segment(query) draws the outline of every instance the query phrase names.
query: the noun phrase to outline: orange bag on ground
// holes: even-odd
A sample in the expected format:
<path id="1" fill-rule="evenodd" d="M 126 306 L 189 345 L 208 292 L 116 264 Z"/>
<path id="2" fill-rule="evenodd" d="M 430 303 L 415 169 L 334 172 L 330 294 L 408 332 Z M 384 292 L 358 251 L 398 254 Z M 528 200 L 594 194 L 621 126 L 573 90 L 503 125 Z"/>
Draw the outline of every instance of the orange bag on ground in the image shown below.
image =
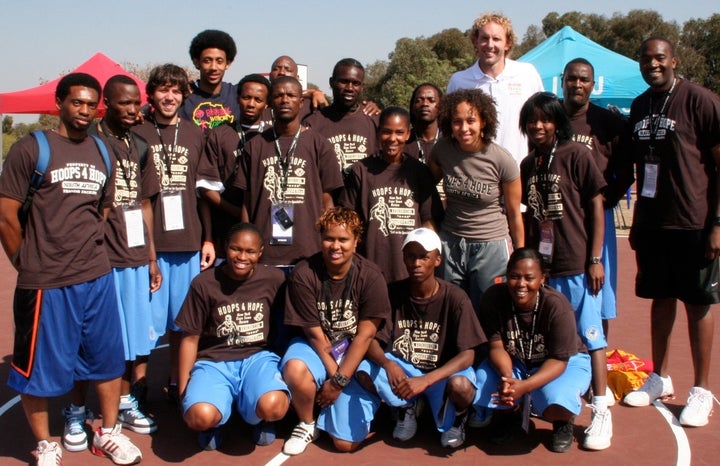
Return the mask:
<path id="1" fill-rule="evenodd" d="M 651 360 L 644 360 L 633 354 L 618 349 L 607 352 L 608 385 L 617 400 L 621 399 L 628 393 L 642 386 L 648 376 L 653 370 L 653 364 Z"/>

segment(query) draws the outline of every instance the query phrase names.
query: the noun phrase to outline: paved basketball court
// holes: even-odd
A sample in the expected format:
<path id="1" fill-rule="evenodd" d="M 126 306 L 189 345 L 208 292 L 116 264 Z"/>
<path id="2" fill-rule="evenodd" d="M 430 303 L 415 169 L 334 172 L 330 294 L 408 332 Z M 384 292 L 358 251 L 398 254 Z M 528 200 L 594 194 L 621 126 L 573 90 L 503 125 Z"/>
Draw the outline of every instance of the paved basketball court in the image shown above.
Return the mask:
<path id="1" fill-rule="evenodd" d="M 425 416 L 415 439 L 401 444 L 392 440 L 392 421 L 382 414 L 375 424 L 375 434 L 360 451 L 352 454 L 335 454 L 329 439 L 325 435 L 298 458 L 281 455 L 282 439 L 288 435 L 295 421 L 291 416 L 278 427 L 278 440 L 268 447 L 255 447 L 249 438 L 249 428 L 234 417 L 227 427 L 224 444 L 219 452 L 198 451 L 195 434 L 184 427 L 179 412 L 166 403 L 161 392 L 167 359 L 167 348 L 160 348 L 153 353 L 150 370 L 156 369 L 157 375 L 150 379 L 149 404 L 160 428 L 152 437 L 126 432 L 144 453 L 143 464 L 232 465 L 302 464 L 385 465 L 413 464 L 418 465 L 455 464 L 503 466 L 521 464 L 570 464 L 578 466 L 661 465 L 715 465 L 720 463 L 720 406 L 715 406 L 717 414 L 705 428 L 680 428 L 677 420 L 692 382 L 692 370 L 684 312 L 679 309 L 671 350 L 670 371 L 678 397 L 656 407 L 634 408 L 618 405 L 612 408 L 614 427 L 613 445 L 607 450 L 596 452 L 582 451 L 576 442 L 567 454 L 552 453 L 546 446 L 551 434 L 551 425 L 541 420 L 533 419 L 534 429 L 528 437 L 516 439 L 510 446 L 498 447 L 487 442 L 487 430 L 469 430 L 466 445 L 457 451 L 439 447 L 439 435 Z M 0 263 L 0 351 L 3 359 L 0 365 L 0 465 L 24 465 L 33 459 L 29 453 L 34 443 L 15 392 L 5 385 L 12 351 L 12 295 L 16 276 L 3 253 Z M 610 348 L 619 348 L 650 359 L 649 302 L 636 298 L 633 291 L 635 268 L 634 256 L 625 238 L 618 238 L 620 261 L 619 318 L 610 325 Z M 50 415 L 51 433 L 59 443 L 63 428 L 62 407 L 70 402 L 66 396 L 52 401 Z M 110 460 L 96 457 L 87 451 L 78 453 L 64 453 L 64 465 L 110 465 Z M 711 380 L 713 393 L 720 394 L 720 322 L 715 327 L 716 340 Z M 580 440 L 589 422 L 590 411 L 587 407 L 576 421 L 575 438 Z M 96 398 L 91 398 L 88 405 L 97 411 Z"/>

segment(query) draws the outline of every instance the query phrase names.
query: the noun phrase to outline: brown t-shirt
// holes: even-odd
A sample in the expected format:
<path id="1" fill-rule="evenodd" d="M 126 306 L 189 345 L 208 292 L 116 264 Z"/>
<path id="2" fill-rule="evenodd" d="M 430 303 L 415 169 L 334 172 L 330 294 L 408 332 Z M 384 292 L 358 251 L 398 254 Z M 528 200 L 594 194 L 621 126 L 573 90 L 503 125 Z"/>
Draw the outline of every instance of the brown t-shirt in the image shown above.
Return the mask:
<path id="1" fill-rule="evenodd" d="M 417 134 L 413 131 L 405 146 L 404 150 L 408 155 L 421 161 L 422 163 L 426 164 L 434 147 L 442 134 L 438 132 L 438 138 L 433 140 L 427 141 L 422 139 L 418 139 Z M 444 207 L 446 201 L 446 196 L 444 191 L 443 180 L 441 179 L 436 186 L 437 191 Z"/>
<path id="2" fill-rule="evenodd" d="M 443 210 L 437 191 L 433 187 L 432 176 L 426 165 L 406 155 L 400 164 L 387 164 L 379 154 L 364 159 L 354 164 L 346 178 L 346 188 L 340 197 L 339 204 L 355 210 L 359 215 L 365 227 L 364 237 L 359 246 L 359 252 L 379 266 L 388 283 L 406 278 L 408 274 L 402 258 L 402 244 L 407 234 L 427 221 L 435 220 L 439 226 Z"/>
<path id="3" fill-rule="evenodd" d="M 628 151 L 630 131 L 627 120 L 617 114 L 593 104 L 590 104 L 586 112 L 579 113 L 571 116 L 571 122 L 573 133 L 573 141 L 583 144 L 590 150 L 599 169 L 608 185 L 604 193 L 607 200 L 607 207 L 615 206 L 624 193 L 625 189 L 632 183 L 632 171 L 623 169 L 628 165 L 630 155 Z"/>
<path id="4" fill-rule="evenodd" d="M 216 172 L 216 176 L 223 183 L 224 189 L 221 194 L 222 199 L 236 206 L 241 207 L 243 202 L 243 191 L 233 185 L 239 166 L 239 158 L 246 143 L 260 133 L 253 129 L 243 129 L 237 121 L 233 124 L 226 124 L 214 128 L 208 133 L 205 149 L 205 155 L 212 170 Z M 211 210 L 212 220 L 212 231 L 217 257 L 224 257 L 224 241 L 228 230 L 240 220 L 213 206 Z"/>
<path id="5" fill-rule="evenodd" d="M 127 211 L 140 209 L 142 200 L 149 199 L 156 195 L 159 191 L 159 180 L 152 164 L 148 163 L 147 150 L 147 145 L 140 135 L 130 133 L 127 143 L 112 136 L 103 136 L 106 141 L 111 157 L 115 164 L 115 193 L 105 228 L 105 237 L 108 254 L 112 267 L 137 267 L 148 263 L 149 230 L 143 221 L 144 244 L 130 247 L 128 242 L 127 225 L 125 217 Z M 138 148 L 144 149 L 144 153 L 139 155 Z"/>
<path id="6" fill-rule="evenodd" d="M 299 259 L 310 256 L 320 249 L 320 236 L 316 234 L 314 226 L 322 211 L 322 195 L 340 188 L 343 184 L 338 165 L 331 148 L 323 137 L 313 130 L 307 130 L 300 133 L 295 151 L 288 164 L 287 171 L 287 187 L 283 194 L 282 187 L 284 170 L 277 155 L 273 130 L 269 129 L 248 142 L 242 154 L 234 186 L 244 191 L 250 221 L 259 227 L 266 245 L 260 262 L 273 265 L 295 264 Z M 292 244 L 272 244 L 273 232 L 272 209 L 282 203 L 286 206 L 286 211 L 292 210 Z M 286 157 L 295 136 L 282 136 L 278 139 L 282 154 Z"/>
<path id="7" fill-rule="evenodd" d="M 566 142 L 557 145 L 554 155 L 548 164 L 547 157 L 539 171 L 535 149 L 522 161 L 520 166 L 523 188 L 522 201 L 529 208 L 525 215 L 526 223 L 526 246 L 538 248 L 540 238 L 539 229 L 540 222 L 546 219 L 552 220 L 554 236 L 552 261 L 550 272 L 552 276 L 566 276 L 584 273 L 590 253 L 588 228 L 590 219 L 588 209 L 590 200 L 602 191 L 606 184 L 589 150 L 584 145 L 573 142 Z"/>
<path id="8" fill-rule="evenodd" d="M 175 323 L 186 333 L 192 335 L 200 335 L 197 358 L 216 361 L 240 360 L 248 357 L 268 347 L 268 338 L 271 326 L 270 320 L 273 309 L 282 304 L 282 295 L 279 291 L 285 280 L 285 274 L 279 269 L 258 265 L 250 278 L 243 282 L 237 282 L 224 273 L 224 266 L 209 269 L 195 277 Z"/>
<path id="9" fill-rule="evenodd" d="M 351 271 L 341 280 L 328 279 L 321 252 L 300 262 L 294 270 L 289 280 L 285 308 L 285 324 L 302 328 L 320 327 L 332 342 L 346 338 L 351 339 L 356 336 L 359 320 L 381 319 L 380 329 L 389 322 L 391 317 L 387 286 L 377 266 L 361 256 L 355 254 Z"/>
<path id="10" fill-rule="evenodd" d="M 656 113 L 661 106 L 665 95 L 653 97 L 649 90 L 637 97 L 631 107 L 630 123 L 633 135 L 633 153 L 635 157 L 638 195 L 633 222 L 635 226 L 656 229 L 673 229 L 696 230 L 705 228 L 715 217 L 717 203 L 716 176 L 717 167 L 710 150 L 720 144 L 720 99 L 718 95 L 698 85 L 683 79 L 679 79 L 662 115 L 654 114 L 653 123 L 658 126 L 653 142 L 649 112 L 651 101 L 657 104 Z M 657 179 L 657 193 L 655 198 L 641 196 L 644 184 L 646 159 L 650 145 L 654 146 L 653 154 L 659 158 L 659 171 Z"/>
<path id="11" fill-rule="evenodd" d="M 587 352 L 577 333 L 575 315 L 571 305 L 561 293 L 549 287 L 541 288 L 534 333 L 533 330 L 533 311 L 521 311 L 516 314 L 519 331 L 515 326 L 514 309 L 507 283 L 492 285 L 483 295 L 479 307 L 480 322 L 489 342 L 502 341 L 507 352 L 525 363 L 527 369 L 540 367 L 548 358 L 566 360 L 579 352 Z M 525 360 L 528 356 L 531 361 L 529 366 Z"/>
<path id="12" fill-rule="evenodd" d="M 155 124 L 150 120 L 141 125 L 134 127 L 132 131 L 138 134 L 148 142 L 148 159 L 153 164 L 160 182 L 161 192 L 153 201 L 155 247 L 158 252 L 191 252 L 201 250 L 202 229 L 197 209 L 196 180 L 201 179 L 212 179 L 213 174 L 203 154 L 205 141 L 201 128 L 181 118 L 176 125 L 157 125 L 161 135 L 159 136 Z M 182 205 L 183 228 L 164 231 L 163 199 L 166 194 L 180 193 Z M 175 134 L 177 134 L 177 143 L 175 144 Z"/>
<path id="13" fill-rule="evenodd" d="M 50 159 L 42 184 L 33 197 L 19 254 L 19 273 L 16 286 L 25 289 L 42 289 L 62 287 L 86 282 L 110 272 L 110 265 L 104 242 L 104 221 L 98 205 L 103 195 L 103 186 L 107 183 L 104 205 L 108 208 L 114 196 L 114 180 L 106 178 L 108 173 L 102 156 L 92 138 L 88 137 L 78 142 L 63 137 L 52 131 L 45 131 L 50 148 Z M 11 146 L 0 177 L 0 195 L 19 201 L 24 202 L 39 153 L 37 142 L 30 134 Z"/>
<path id="14" fill-rule="evenodd" d="M 303 119 L 303 124 L 314 129 L 320 134 L 327 138 L 331 145 L 341 169 L 345 171 L 354 163 L 377 152 L 377 131 L 379 123 L 379 116 L 369 116 L 364 114 L 359 106 L 355 112 L 338 114 L 331 105 L 313 113 Z"/>
<path id="15" fill-rule="evenodd" d="M 376 338 L 383 344 L 389 342 L 389 351 L 421 370 L 430 371 L 442 366 L 462 351 L 475 348 L 487 341 L 468 296 L 461 288 L 438 278 L 439 287 L 437 293 L 426 299 L 411 298 L 408 280 L 393 283 L 388 287 L 393 317 L 393 326 L 387 326 Z"/>

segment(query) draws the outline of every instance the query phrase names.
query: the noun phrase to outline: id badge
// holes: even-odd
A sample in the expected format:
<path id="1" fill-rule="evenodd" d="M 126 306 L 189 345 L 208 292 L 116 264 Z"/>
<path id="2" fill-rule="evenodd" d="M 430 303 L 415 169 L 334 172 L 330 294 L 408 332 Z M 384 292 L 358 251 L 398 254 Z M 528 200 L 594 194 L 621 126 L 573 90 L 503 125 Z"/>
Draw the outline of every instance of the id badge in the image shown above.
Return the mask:
<path id="1" fill-rule="evenodd" d="M 272 206 L 271 210 L 272 232 L 272 236 L 270 244 L 277 245 L 292 245 L 294 218 L 294 210 L 292 205 L 282 204 Z"/>
<path id="2" fill-rule="evenodd" d="M 131 206 L 123 206 L 123 212 L 126 230 L 127 244 L 128 248 L 132 248 L 145 245 L 144 227 L 141 206 L 137 205 Z"/>
<path id="3" fill-rule="evenodd" d="M 532 402 L 530 393 L 527 393 L 524 397 L 523 407 L 522 414 L 522 422 L 521 426 L 525 433 L 529 433 L 530 422 L 531 404 Z"/>
<path id="4" fill-rule="evenodd" d="M 655 163 L 646 163 L 644 171 L 644 180 L 642 189 L 641 196 L 649 198 L 656 198 L 658 176 L 659 170 L 659 164 Z"/>
<path id="5" fill-rule="evenodd" d="M 551 261 L 553 252 L 554 236 L 553 221 L 544 221 L 540 223 L 540 240 L 539 244 L 538 251 L 548 262 Z"/>
<path id="6" fill-rule="evenodd" d="M 164 232 L 172 231 L 184 229 L 182 201 L 181 191 L 163 191 L 161 194 Z"/>
<path id="7" fill-rule="evenodd" d="M 331 353 L 337 364 L 340 365 L 348 348 L 349 348 L 350 342 L 346 337 L 333 344 L 331 348 Z"/>

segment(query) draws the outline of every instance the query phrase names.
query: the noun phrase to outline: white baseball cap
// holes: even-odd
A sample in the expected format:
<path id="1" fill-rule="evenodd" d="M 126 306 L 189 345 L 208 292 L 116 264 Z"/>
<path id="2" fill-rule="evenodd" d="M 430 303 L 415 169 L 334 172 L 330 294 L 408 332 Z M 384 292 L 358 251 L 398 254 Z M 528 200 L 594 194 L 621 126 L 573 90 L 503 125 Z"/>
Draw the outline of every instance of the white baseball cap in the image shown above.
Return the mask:
<path id="1" fill-rule="evenodd" d="M 410 232 L 406 237 L 403 243 L 402 248 L 404 249 L 406 245 L 412 242 L 418 242 L 425 250 L 429 252 L 437 248 L 438 253 L 441 253 L 441 241 L 438 235 L 432 229 L 421 227 Z"/>

